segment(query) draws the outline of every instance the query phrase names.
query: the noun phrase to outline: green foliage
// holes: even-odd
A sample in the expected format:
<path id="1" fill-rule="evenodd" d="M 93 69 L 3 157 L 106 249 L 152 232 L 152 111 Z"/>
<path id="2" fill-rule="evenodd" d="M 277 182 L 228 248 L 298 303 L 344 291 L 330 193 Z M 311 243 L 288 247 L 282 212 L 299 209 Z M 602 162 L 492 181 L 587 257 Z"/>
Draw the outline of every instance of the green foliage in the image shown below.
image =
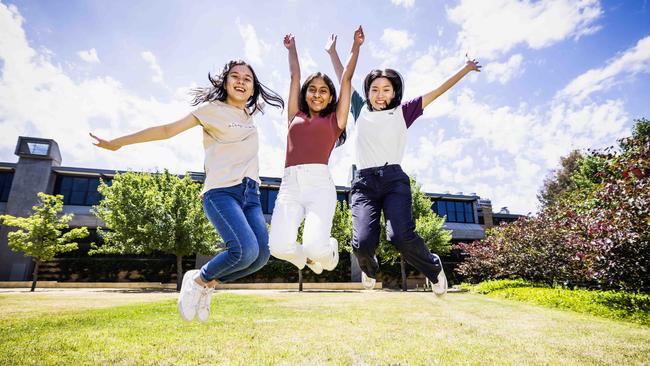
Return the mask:
<path id="1" fill-rule="evenodd" d="M 210 255 L 217 252 L 216 244 L 220 238 L 203 213 L 200 195 L 200 187 L 187 175 L 182 179 L 165 171 L 159 174 L 126 172 L 115 176 L 111 186 L 101 183 L 98 191 L 105 197 L 93 210 L 97 217 L 104 221 L 109 231 L 97 230 L 103 236 L 105 244 L 94 248 L 91 253 L 149 254 L 156 251 L 172 254 L 180 257 L 198 253 Z"/>
<path id="2" fill-rule="evenodd" d="M 39 262 L 53 260 L 57 254 L 76 250 L 79 246 L 74 240 L 86 237 L 89 233 L 87 227 L 75 228 L 64 233 L 69 227 L 68 223 L 73 218 L 72 214 L 59 216 L 63 206 L 63 195 L 52 196 L 41 192 L 37 194 L 41 203 L 33 208 L 34 213 L 28 217 L 16 217 L 9 215 L 1 215 L 0 220 L 4 225 L 19 228 L 19 230 L 8 233 L 8 242 L 11 249 L 15 251 L 22 251 L 27 255 L 33 257 Z"/>
<path id="3" fill-rule="evenodd" d="M 485 294 L 520 301 L 529 302 L 548 307 L 566 309 L 582 313 L 587 313 L 603 317 L 630 321 L 644 325 L 650 325 L 650 296 L 646 295 L 619 291 L 601 291 L 578 289 L 569 289 L 562 287 L 553 287 L 535 284 L 522 280 L 499 280 L 497 281 L 485 281 L 475 285 L 464 284 L 460 287 L 478 293 Z"/>
<path id="4" fill-rule="evenodd" d="M 584 157 L 578 150 L 574 150 L 565 157 L 562 157 L 560 161 L 561 168 L 558 170 L 553 172 L 552 176 L 545 178 L 543 185 L 537 196 L 538 199 L 543 206 L 552 205 L 561 196 L 568 191 L 571 191 L 575 189 L 575 183 L 571 178 L 574 173 L 578 171 L 580 163 Z"/>
<path id="5" fill-rule="evenodd" d="M 347 202 L 337 202 L 336 209 L 334 215 L 331 232 L 331 236 L 337 240 L 339 245 L 339 250 L 351 251 L 352 231 L 352 216 L 350 208 Z"/>
<path id="6" fill-rule="evenodd" d="M 551 284 L 558 283 L 604 289 L 620 289 L 632 292 L 650 293 L 650 138 L 647 120 L 640 120 L 635 127 L 636 135 L 619 141 L 619 148 L 610 147 L 600 151 L 592 151 L 580 160 L 578 167 L 571 175 L 572 188 L 566 191 L 534 217 L 526 218 L 491 230 L 483 241 L 469 244 L 460 244 L 456 247 L 469 256 L 456 270 L 472 281 L 522 278 L 526 280 Z"/>

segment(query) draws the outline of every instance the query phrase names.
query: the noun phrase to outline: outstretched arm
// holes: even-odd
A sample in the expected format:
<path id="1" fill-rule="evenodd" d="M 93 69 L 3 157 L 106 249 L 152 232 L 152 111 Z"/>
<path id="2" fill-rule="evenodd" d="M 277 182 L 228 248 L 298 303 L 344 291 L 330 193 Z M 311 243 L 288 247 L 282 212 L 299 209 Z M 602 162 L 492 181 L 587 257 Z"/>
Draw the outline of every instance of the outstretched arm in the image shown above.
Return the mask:
<path id="1" fill-rule="evenodd" d="M 338 125 L 340 129 L 345 130 L 347 124 L 348 112 L 350 108 L 351 96 L 352 91 L 351 80 L 355 70 L 359 54 L 359 50 L 365 39 L 362 27 L 360 26 L 355 30 L 353 43 L 350 55 L 347 64 L 343 70 L 342 75 L 338 76 L 338 70 L 337 74 L 340 81 L 340 94 L 336 112 Z M 336 36 L 334 36 L 334 43 L 336 40 Z"/>
<path id="2" fill-rule="evenodd" d="M 426 94 L 422 96 L 422 107 L 423 109 L 434 100 L 438 97 L 444 93 L 453 86 L 471 71 L 475 71 L 480 72 L 481 67 L 476 59 L 466 61 L 465 66 L 448 79 L 441 85 L 437 88 Z"/>
<path id="3" fill-rule="evenodd" d="M 343 65 L 338 54 L 336 50 L 336 46 L 337 36 L 333 33 L 328 40 L 325 47 L 326 52 L 330 55 L 330 58 L 338 80 L 341 82 L 344 69 Z"/>
<path id="4" fill-rule="evenodd" d="M 117 150 L 123 146 L 144 142 L 168 139 L 182 132 L 199 124 L 198 119 L 192 114 L 190 114 L 185 117 L 175 122 L 163 125 L 148 128 L 132 134 L 123 136 L 112 140 L 105 140 L 91 133 L 88 134 L 97 141 L 92 143 L 98 147 L 107 149 L 113 151 Z"/>
<path id="5" fill-rule="evenodd" d="M 300 68 L 296 48 L 294 36 L 291 34 L 286 34 L 283 43 L 288 50 L 288 56 L 290 71 L 290 88 L 288 102 L 288 122 L 290 123 L 294 116 L 299 110 L 300 84 Z"/>

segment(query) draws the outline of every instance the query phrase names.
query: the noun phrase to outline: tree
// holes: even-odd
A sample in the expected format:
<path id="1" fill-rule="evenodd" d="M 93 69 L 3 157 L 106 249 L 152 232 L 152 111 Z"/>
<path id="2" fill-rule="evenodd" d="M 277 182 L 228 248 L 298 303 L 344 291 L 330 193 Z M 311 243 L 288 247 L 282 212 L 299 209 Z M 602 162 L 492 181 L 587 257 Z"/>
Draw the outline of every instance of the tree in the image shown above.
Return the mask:
<path id="1" fill-rule="evenodd" d="M 176 255 L 177 289 L 181 286 L 183 273 L 182 260 L 186 256 L 198 253 L 203 254 L 214 254 L 218 251 L 216 245 L 220 238 L 203 213 L 200 195 L 200 186 L 187 175 L 182 179 L 165 171 L 161 173 L 138 173 L 130 172 L 116 175 L 110 186 L 102 182 L 98 190 L 104 197 L 100 204 L 93 207 L 93 212 L 106 223 L 107 231 L 98 230 L 104 241 L 104 245 L 95 248 L 89 253 L 150 254 L 157 251 Z"/>
<path id="2" fill-rule="evenodd" d="M 573 188 L 545 207 L 534 217 L 521 219 L 511 224 L 494 228 L 482 242 L 458 245 L 469 257 L 456 270 L 473 281 L 491 278 L 520 278 L 552 284 L 558 283 L 650 293 L 650 123 L 647 119 L 636 120 L 633 136 L 619 140 L 619 147 L 612 146 L 602 150 L 591 150 L 583 157 L 570 178 L 573 183 Z"/>
<path id="3" fill-rule="evenodd" d="M 68 222 L 73 218 L 72 213 L 58 217 L 63 207 L 63 195 L 52 196 L 41 192 L 37 194 L 41 203 L 33 208 L 34 214 L 28 217 L 16 217 L 9 215 L 1 215 L 0 220 L 4 225 L 21 228 L 8 234 L 8 244 L 13 251 L 22 251 L 27 255 L 33 257 L 34 263 L 31 291 L 34 292 L 37 283 L 39 267 L 42 262 L 53 260 L 58 253 L 63 253 L 78 249 L 78 245 L 74 240 L 87 237 L 89 233 L 87 227 L 75 228 L 64 233 L 69 227 Z"/>
<path id="4" fill-rule="evenodd" d="M 583 154 L 578 150 L 574 150 L 566 156 L 560 158 L 560 163 L 561 167 L 544 180 L 543 185 L 537 196 L 538 199 L 543 207 L 553 204 L 562 194 L 575 188 L 575 184 L 571 177 L 575 172 L 579 170 L 580 162 L 583 158 Z"/>
<path id="5" fill-rule="evenodd" d="M 416 226 L 415 232 L 422 237 L 429 250 L 439 254 L 448 254 L 451 249 L 451 231 L 443 229 L 445 218 L 439 217 L 431 208 L 432 204 L 431 200 L 422 192 L 421 187 L 413 178 L 410 182 L 412 195 L 412 211 Z M 380 240 L 378 247 L 378 254 L 383 262 L 394 264 L 399 258 L 400 262 L 402 281 L 402 289 L 406 292 L 406 263 L 400 254 L 388 240 L 385 233 L 386 229 L 383 213 L 380 222 L 381 227 Z"/>

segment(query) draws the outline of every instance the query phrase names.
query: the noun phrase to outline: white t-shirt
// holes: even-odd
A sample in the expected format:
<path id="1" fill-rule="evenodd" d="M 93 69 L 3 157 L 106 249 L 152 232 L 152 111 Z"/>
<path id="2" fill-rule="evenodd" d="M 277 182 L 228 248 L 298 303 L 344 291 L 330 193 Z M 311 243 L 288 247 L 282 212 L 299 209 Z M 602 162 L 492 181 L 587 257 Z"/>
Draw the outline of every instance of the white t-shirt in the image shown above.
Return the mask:
<path id="1" fill-rule="evenodd" d="M 375 111 L 368 110 L 366 103 L 356 91 L 353 92 L 351 109 L 356 122 L 355 126 L 356 130 L 355 137 L 355 163 L 358 169 L 362 169 L 382 166 L 386 164 L 401 164 L 405 150 L 407 138 L 407 129 L 423 112 L 421 96 L 389 110 Z"/>
<path id="2" fill-rule="evenodd" d="M 252 116 L 244 110 L 220 101 L 216 101 L 205 104 L 191 113 L 199 120 L 203 128 L 203 144 L 205 152 L 204 166 L 206 177 L 202 193 L 214 188 L 223 188 L 240 184 L 245 176 L 260 183 L 259 172 L 259 160 L 258 156 L 259 144 L 258 132 Z"/>

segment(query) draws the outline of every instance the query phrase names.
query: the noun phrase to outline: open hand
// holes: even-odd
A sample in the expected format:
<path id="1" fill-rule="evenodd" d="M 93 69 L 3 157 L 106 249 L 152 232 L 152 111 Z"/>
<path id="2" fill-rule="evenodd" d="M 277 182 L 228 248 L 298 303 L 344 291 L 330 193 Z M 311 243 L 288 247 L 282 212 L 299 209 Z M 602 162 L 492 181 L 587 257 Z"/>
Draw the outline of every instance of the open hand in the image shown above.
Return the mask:
<path id="1" fill-rule="evenodd" d="M 92 142 L 95 146 L 113 151 L 118 150 L 121 146 L 116 144 L 111 141 L 102 139 L 91 133 L 89 133 L 90 136 L 98 142 Z"/>
<path id="2" fill-rule="evenodd" d="M 325 48 L 326 52 L 330 54 L 334 52 L 336 52 L 336 47 L 337 35 L 335 34 L 331 34 L 325 46 Z"/>
<path id="3" fill-rule="evenodd" d="M 289 50 L 293 48 L 295 48 L 295 40 L 294 36 L 290 33 L 286 35 L 285 36 L 283 42 L 284 46 Z"/>
<path id="4" fill-rule="evenodd" d="M 469 69 L 469 71 L 475 71 L 480 72 L 482 67 L 476 59 L 469 59 L 468 55 L 466 53 L 465 58 L 466 56 L 466 61 L 465 68 Z"/>
<path id="5" fill-rule="evenodd" d="M 362 26 L 360 26 L 355 30 L 354 34 L 354 38 L 353 43 L 355 45 L 361 46 L 364 43 L 365 37 Z"/>

